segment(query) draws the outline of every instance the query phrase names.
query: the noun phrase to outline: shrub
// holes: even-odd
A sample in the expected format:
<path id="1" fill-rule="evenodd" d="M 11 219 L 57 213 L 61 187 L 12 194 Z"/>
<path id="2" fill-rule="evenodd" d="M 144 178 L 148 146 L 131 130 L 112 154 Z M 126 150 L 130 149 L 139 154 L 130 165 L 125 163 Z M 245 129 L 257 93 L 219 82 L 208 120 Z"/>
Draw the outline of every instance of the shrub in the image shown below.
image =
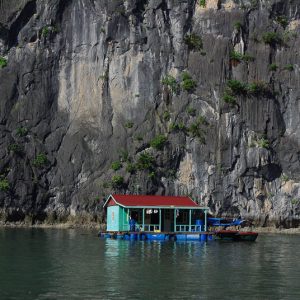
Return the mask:
<path id="1" fill-rule="evenodd" d="M 179 85 L 175 78 L 174 77 L 170 75 L 166 75 L 163 79 L 162 82 L 163 85 L 168 86 L 173 93 L 178 93 L 179 91 Z"/>
<path id="2" fill-rule="evenodd" d="M 116 175 L 112 177 L 112 179 L 111 184 L 113 188 L 118 188 L 122 187 L 124 183 L 124 179 L 123 177 L 119 175 Z"/>
<path id="3" fill-rule="evenodd" d="M 293 198 L 291 201 L 292 206 L 293 205 L 296 205 L 300 203 L 299 199 Z"/>
<path id="4" fill-rule="evenodd" d="M 243 60 L 246 62 L 251 62 L 255 60 L 256 59 L 252 56 L 248 54 L 244 54 L 243 56 Z"/>
<path id="5" fill-rule="evenodd" d="M 6 192 L 4 191 L 8 191 L 10 186 L 9 187 L 9 183 L 7 179 L 5 178 L 0 178 L 0 190 Z"/>
<path id="6" fill-rule="evenodd" d="M 285 66 L 285 70 L 287 70 L 291 72 L 294 70 L 294 66 L 291 64 L 289 64 Z"/>
<path id="7" fill-rule="evenodd" d="M 125 128 L 132 128 L 134 125 L 135 124 L 131 121 L 127 121 L 124 125 Z"/>
<path id="8" fill-rule="evenodd" d="M 230 89 L 234 95 L 239 95 L 246 94 L 247 92 L 247 86 L 246 84 L 241 82 L 237 80 L 229 80 L 227 83 L 227 85 Z"/>
<path id="9" fill-rule="evenodd" d="M 269 148 L 270 146 L 270 145 L 268 140 L 264 138 L 261 138 L 257 140 L 257 143 L 258 147 L 263 148 Z"/>
<path id="10" fill-rule="evenodd" d="M 120 157 L 121 161 L 125 162 L 128 161 L 129 161 L 129 154 L 127 150 L 121 150 L 120 153 Z"/>
<path id="11" fill-rule="evenodd" d="M 195 116 L 196 114 L 196 109 L 191 107 L 188 107 L 187 109 L 187 113 L 192 116 Z"/>
<path id="12" fill-rule="evenodd" d="M 271 71 L 277 71 L 278 67 L 275 63 L 273 63 L 269 65 L 270 72 Z"/>
<path id="13" fill-rule="evenodd" d="M 122 168 L 122 165 L 120 161 L 116 161 L 111 164 L 111 170 L 112 168 L 115 172 L 116 171 Z"/>
<path id="14" fill-rule="evenodd" d="M 139 135 L 137 135 L 133 138 L 136 140 L 140 142 L 143 141 L 143 136 Z"/>
<path id="15" fill-rule="evenodd" d="M 126 170 L 127 172 L 132 174 L 135 173 L 136 169 L 136 166 L 134 164 L 130 163 L 128 163 L 126 167 Z"/>
<path id="16" fill-rule="evenodd" d="M 196 122 L 196 123 L 191 124 L 188 130 L 192 137 L 197 137 L 200 141 L 201 143 L 205 144 L 205 138 L 203 129 L 201 128 L 199 123 Z"/>
<path id="17" fill-rule="evenodd" d="M 192 50 L 201 51 L 203 47 L 203 45 L 201 37 L 193 33 L 189 35 L 186 35 L 184 38 L 185 45 L 186 43 L 187 45 L 189 50 Z"/>
<path id="18" fill-rule="evenodd" d="M 243 62 L 241 61 L 247 62 L 254 61 L 254 57 L 248 54 L 243 54 L 236 51 L 232 51 L 231 53 L 230 51 L 230 59 L 237 62 Z"/>
<path id="19" fill-rule="evenodd" d="M 274 32 L 268 32 L 264 34 L 263 34 L 262 38 L 265 44 L 269 44 L 271 46 L 276 47 L 274 46 L 278 45 L 282 44 L 282 39 L 280 35 L 278 33 Z"/>
<path id="20" fill-rule="evenodd" d="M 263 82 L 259 81 L 251 83 L 250 83 L 247 88 L 248 92 L 249 95 L 253 95 L 257 96 L 262 95 L 267 95 L 271 92 L 267 85 Z"/>
<path id="21" fill-rule="evenodd" d="M 152 171 L 148 174 L 148 178 L 151 178 L 149 179 L 154 180 L 156 176 L 156 173 L 153 171 Z"/>
<path id="22" fill-rule="evenodd" d="M 33 165 L 36 167 L 41 168 L 45 166 L 49 162 L 46 155 L 43 153 L 39 153 L 33 161 Z"/>
<path id="23" fill-rule="evenodd" d="M 281 179 L 284 183 L 285 182 L 289 181 L 289 176 L 285 174 L 283 174 L 281 175 Z"/>
<path id="24" fill-rule="evenodd" d="M 44 26 L 41 31 L 41 35 L 42 37 L 46 37 L 51 33 L 55 33 L 59 31 L 57 27 L 55 26 L 54 26 L 46 25 L 48 26 Z"/>
<path id="25" fill-rule="evenodd" d="M 280 16 L 276 17 L 276 22 L 282 26 L 284 28 L 286 28 L 287 27 L 289 23 L 287 17 L 283 16 Z"/>
<path id="26" fill-rule="evenodd" d="M 136 166 L 138 170 L 151 170 L 153 168 L 154 162 L 155 161 L 153 156 L 147 153 L 141 153 L 138 158 L 137 161 Z"/>
<path id="27" fill-rule="evenodd" d="M 226 92 L 225 92 L 223 96 L 223 101 L 226 103 L 231 104 L 233 104 L 231 105 L 236 104 L 236 100 L 233 96 Z"/>
<path id="28" fill-rule="evenodd" d="M 199 5 L 202 7 L 206 7 L 206 0 L 199 0 Z"/>
<path id="29" fill-rule="evenodd" d="M 190 92 L 194 90 L 197 85 L 196 83 L 189 74 L 188 72 L 183 72 L 182 75 L 182 81 L 181 85 L 184 91 L 185 89 L 188 92 Z"/>
<path id="30" fill-rule="evenodd" d="M 209 124 L 205 117 L 201 115 L 199 117 L 198 115 L 197 122 L 197 123 L 201 125 L 205 125 L 208 126 Z"/>
<path id="31" fill-rule="evenodd" d="M 171 123 L 169 129 L 171 131 L 186 131 L 187 129 L 187 128 L 183 122 L 178 122 L 180 123 Z"/>
<path id="32" fill-rule="evenodd" d="M 199 116 L 196 122 L 190 125 L 189 129 L 188 127 L 189 135 L 190 133 L 192 137 L 197 137 L 200 141 L 201 143 L 205 144 L 205 133 L 203 129 L 202 130 L 201 125 L 208 125 L 208 123 L 205 118 L 206 117 L 200 116 Z"/>
<path id="33" fill-rule="evenodd" d="M 0 69 L 1 69 L 7 66 L 7 61 L 4 57 L 0 56 Z"/>
<path id="34" fill-rule="evenodd" d="M 21 154 L 23 151 L 22 145 L 21 147 L 19 144 L 11 144 L 8 146 L 8 150 L 12 152 L 17 154 Z"/>
<path id="35" fill-rule="evenodd" d="M 241 22 L 238 21 L 234 23 L 234 28 L 239 31 L 242 27 L 242 26 Z"/>
<path id="36" fill-rule="evenodd" d="M 27 135 L 28 133 L 28 129 L 24 127 L 19 127 L 18 129 L 17 127 L 16 133 L 19 137 L 23 137 Z"/>
<path id="37" fill-rule="evenodd" d="M 236 51 L 231 51 L 229 57 L 230 55 L 230 59 L 240 62 L 243 60 L 243 54 Z"/>
<path id="38" fill-rule="evenodd" d="M 165 121 L 169 121 L 171 116 L 170 113 L 171 112 L 165 111 L 163 114 L 163 118 Z"/>
<path id="39" fill-rule="evenodd" d="M 157 136 L 150 142 L 150 146 L 158 150 L 162 150 L 164 147 L 167 141 L 167 137 L 166 137 L 163 135 L 159 135 Z"/>

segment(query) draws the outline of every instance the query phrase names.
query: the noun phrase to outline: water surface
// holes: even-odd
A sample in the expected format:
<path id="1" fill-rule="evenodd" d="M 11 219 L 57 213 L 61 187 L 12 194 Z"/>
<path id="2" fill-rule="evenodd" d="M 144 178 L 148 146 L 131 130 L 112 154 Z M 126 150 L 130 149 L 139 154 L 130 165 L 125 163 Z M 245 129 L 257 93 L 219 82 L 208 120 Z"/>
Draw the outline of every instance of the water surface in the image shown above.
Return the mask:
<path id="1" fill-rule="evenodd" d="M 151 242 L 114 240 L 97 238 L 96 233 L 91 231 L 48 229 L 0 229 L 0 299 L 139 299 L 300 299 L 300 262 L 298 255 L 300 235 L 259 235 L 257 242 L 230 242 L 210 241 L 205 243 L 195 242 L 176 243 L 172 242 Z"/>

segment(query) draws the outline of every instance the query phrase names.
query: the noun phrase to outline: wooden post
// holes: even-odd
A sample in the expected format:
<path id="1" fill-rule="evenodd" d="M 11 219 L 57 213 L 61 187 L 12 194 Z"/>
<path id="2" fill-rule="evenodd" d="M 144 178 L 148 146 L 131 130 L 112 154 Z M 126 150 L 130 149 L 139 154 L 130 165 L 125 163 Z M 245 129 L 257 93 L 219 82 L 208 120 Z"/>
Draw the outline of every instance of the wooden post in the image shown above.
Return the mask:
<path id="1" fill-rule="evenodd" d="M 125 224 L 124 220 L 125 208 L 122 208 L 122 218 L 121 231 L 124 231 L 124 224 Z"/>
<path id="2" fill-rule="evenodd" d="M 205 208 L 204 212 L 205 216 L 204 225 L 204 230 L 206 233 L 207 229 L 207 211 Z"/>
<path id="3" fill-rule="evenodd" d="M 145 231 L 144 229 L 145 217 L 145 208 L 143 208 L 143 213 L 142 222 L 143 222 L 142 226 L 142 230 Z"/>
<path id="4" fill-rule="evenodd" d="M 161 209 L 159 209 L 159 229 L 161 232 Z"/>
<path id="5" fill-rule="evenodd" d="M 189 232 L 191 232 L 191 208 L 189 211 Z"/>
<path id="6" fill-rule="evenodd" d="M 174 232 L 176 232 L 176 209 L 174 209 Z"/>

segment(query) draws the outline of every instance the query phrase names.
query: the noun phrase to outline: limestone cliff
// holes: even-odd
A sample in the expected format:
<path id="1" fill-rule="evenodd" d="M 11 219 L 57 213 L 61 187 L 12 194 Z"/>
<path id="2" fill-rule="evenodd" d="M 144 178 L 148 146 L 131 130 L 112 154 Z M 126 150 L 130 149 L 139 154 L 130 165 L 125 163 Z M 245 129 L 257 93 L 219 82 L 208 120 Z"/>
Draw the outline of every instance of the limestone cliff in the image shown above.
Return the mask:
<path id="1" fill-rule="evenodd" d="M 79 215 L 95 219 L 100 216 L 103 197 L 112 192 L 188 195 L 211 208 L 212 214 L 245 217 L 261 225 L 298 226 L 300 209 L 300 72 L 299 58 L 300 40 L 300 3 L 296 0 L 205 0 L 0 0 L 0 208 L 2 221 L 22 221 L 25 217 L 33 222 L 60 221 Z"/>

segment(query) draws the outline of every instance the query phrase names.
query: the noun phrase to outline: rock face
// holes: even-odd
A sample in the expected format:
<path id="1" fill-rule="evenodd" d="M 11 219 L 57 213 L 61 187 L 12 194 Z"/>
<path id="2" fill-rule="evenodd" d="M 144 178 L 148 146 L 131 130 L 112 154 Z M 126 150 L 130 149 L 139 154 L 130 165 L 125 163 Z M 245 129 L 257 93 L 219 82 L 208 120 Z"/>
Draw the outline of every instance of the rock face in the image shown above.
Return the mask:
<path id="1" fill-rule="evenodd" d="M 102 197 L 112 192 L 188 195 L 208 206 L 215 215 L 240 216 L 253 220 L 257 225 L 299 226 L 300 202 L 300 69 L 299 60 L 300 38 L 300 5 L 298 0 L 249 1 L 245 0 L 209 0 L 205 1 L 185 0 L 40 0 L 0 0 L 0 61 L 5 62 L 0 69 L 0 209 L 2 221 L 21 221 L 28 218 L 33 222 L 63 220 L 78 215 L 93 219 L 101 217 Z"/>

